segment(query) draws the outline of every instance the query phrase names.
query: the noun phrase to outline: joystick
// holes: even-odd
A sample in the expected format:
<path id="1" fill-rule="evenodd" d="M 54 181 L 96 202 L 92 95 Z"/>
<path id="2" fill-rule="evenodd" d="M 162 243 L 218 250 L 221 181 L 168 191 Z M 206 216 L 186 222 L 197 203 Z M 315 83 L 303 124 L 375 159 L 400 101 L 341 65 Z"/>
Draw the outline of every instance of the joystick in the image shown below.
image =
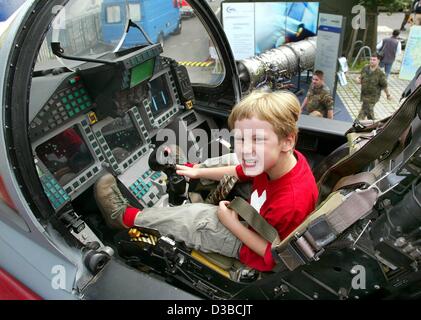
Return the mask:
<path id="1" fill-rule="evenodd" d="M 169 203 L 173 205 L 180 205 L 187 199 L 185 195 L 186 191 L 186 180 L 184 176 L 181 176 L 176 173 L 176 164 L 180 162 L 180 157 L 181 153 L 178 146 L 165 146 L 165 147 L 154 149 L 149 158 L 148 163 L 150 168 L 155 171 L 161 171 L 165 173 L 168 177 L 167 182 L 167 189 L 169 196 Z"/>

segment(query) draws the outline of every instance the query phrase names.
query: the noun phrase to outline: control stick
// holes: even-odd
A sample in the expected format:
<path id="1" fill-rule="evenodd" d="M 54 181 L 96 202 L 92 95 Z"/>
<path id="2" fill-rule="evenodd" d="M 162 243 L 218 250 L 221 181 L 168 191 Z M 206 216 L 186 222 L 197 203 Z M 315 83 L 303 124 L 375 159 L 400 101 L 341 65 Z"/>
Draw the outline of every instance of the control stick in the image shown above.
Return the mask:
<path id="1" fill-rule="evenodd" d="M 167 184 L 167 189 L 169 196 L 169 203 L 173 205 L 181 205 L 186 199 L 185 195 L 186 187 L 186 181 L 184 176 L 177 175 L 176 170 L 177 155 L 177 151 L 178 147 L 174 148 L 168 147 L 154 149 L 149 158 L 148 163 L 150 168 L 155 171 L 161 171 L 165 173 L 168 177 Z"/>

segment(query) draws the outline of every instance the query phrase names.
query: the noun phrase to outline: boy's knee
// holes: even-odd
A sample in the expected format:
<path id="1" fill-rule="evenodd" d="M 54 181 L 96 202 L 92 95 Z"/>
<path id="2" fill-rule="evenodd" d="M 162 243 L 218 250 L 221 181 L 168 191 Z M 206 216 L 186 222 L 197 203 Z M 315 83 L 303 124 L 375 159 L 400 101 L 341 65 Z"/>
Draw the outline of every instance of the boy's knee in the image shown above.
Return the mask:
<path id="1" fill-rule="evenodd" d="M 323 117 L 323 114 L 321 112 L 317 111 L 314 111 L 309 114 L 310 116 L 319 117 Z"/>

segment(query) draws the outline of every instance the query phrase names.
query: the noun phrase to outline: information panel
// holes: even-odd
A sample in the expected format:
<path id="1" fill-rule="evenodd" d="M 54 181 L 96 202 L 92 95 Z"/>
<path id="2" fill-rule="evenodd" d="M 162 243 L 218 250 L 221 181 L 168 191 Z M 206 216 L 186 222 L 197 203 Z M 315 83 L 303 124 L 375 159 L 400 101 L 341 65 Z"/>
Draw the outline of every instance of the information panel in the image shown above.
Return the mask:
<path id="1" fill-rule="evenodd" d="M 234 54 L 235 59 L 245 59 L 265 52 L 290 42 L 296 42 L 316 35 L 317 31 L 317 27 L 319 6 L 318 2 L 223 2 L 222 5 L 222 23 Z"/>
<path id="2" fill-rule="evenodd" d="M 319 24 L 317 42 L 317 50 L 314 68 L 314 70 L 320 70 L 324 72 L 326 85 L 329 87 L 333 97 L 335 96 L 336 86 L 336 79 L 338 64 L 338 58 L 340 54 L 341 44 L 342 39 L 341 35 L 343 30 L 343 16 L 321 13 L 319 15 Z"/>
<path id="3" fill-rule="evenodd" d="M 421 26 L 412 26 L 410 30 L 409 38 L 408 38 L 405 50 L 405 52 L 399 76 L 400 79 L 407 80 L 411 80 L 415 77 L 416 72 L 421 65 Z"/>
<path id="4" fill-rule="evenodd" d="M 223 17 L 223 26 L 236 60 L 245 59 L 255 55 L 254 22 L 255 22 L 254 17 L 255 3 L 222 3 Z"/>

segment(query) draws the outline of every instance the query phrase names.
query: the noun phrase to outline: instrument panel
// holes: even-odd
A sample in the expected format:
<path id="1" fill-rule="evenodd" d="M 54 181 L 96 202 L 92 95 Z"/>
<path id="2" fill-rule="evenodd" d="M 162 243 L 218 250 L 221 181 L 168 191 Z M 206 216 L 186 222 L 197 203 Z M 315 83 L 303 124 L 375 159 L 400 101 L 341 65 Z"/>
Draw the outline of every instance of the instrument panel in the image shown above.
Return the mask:
<path id="1" fill-rule="evenodd" d="M 72 74 L 63 81 L 54 94 L 42 108 L 30 124 L 30 136 L 31 140 L 37 139 L 54 130 L 58 127 L 74 118 L 91 110 L 97 107 L 88 93 L 86 87 L 80 77 L 80 76 Z"/>
<path id="2" fill-rule="evenodd" d="M 93 185 L 98 178 L 106 172 L 112 172 L 127 189 L 140 207 L 151 207 L 157 204 L 165 192 L 165 174 L 152 171 L 148 165 L 148 157 L 152 153 L 151 141 L 158 131 L 173 121 L 184 108 L 183 104 L 192 104 L 194 96 L 186 96 L 185 92 L 181 92 L 182 100 L 178 88 L 180 83 L 190 83 L 188 79 L 181 79 L 179 74 L 187 76 L 186 72 L 176 68 L 184 68 L 165 58 L 159 56 L 160 52 L 154 45 L 149 50 L 144 48 L 137 53 L 130 53 L 127 58 L 119 56 L 115 59 L 118 63 L 107 69 L 115 71 L 120 68 L 117 84 L 107 85 L 93 79 L 100 79 L 107 67 L 101 66 L 94 66 L 82 68 L 77 72 L 55 77 L 51 76 L 38 78 L 34 77 L 31 91 L 29 132 L 36 166 L 44 190 L 55 210 L 59 210 Z"/>

